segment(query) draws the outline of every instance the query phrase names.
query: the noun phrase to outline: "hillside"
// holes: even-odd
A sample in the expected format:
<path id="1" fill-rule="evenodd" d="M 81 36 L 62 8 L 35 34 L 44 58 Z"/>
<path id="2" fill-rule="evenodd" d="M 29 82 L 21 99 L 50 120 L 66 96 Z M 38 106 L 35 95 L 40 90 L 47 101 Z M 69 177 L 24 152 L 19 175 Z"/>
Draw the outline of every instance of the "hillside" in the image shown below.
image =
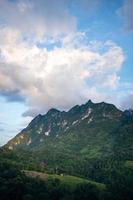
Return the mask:
<path id="1" fill-rule="evenodd" d="M 21 171 L 16 168 L 12 165 L 5 163 L 0 163 L 0 199 L 3 200 L 16 200 L 14 199 L 23 200 L 74 200 L 78 200 L 82 199 L 85 200 L 89 199 L 96 200 L 101 200 L 107 196 L 108 192 L 105 187 L 105 185 L 83 179 L 76 177 L 71 176 L 67 176 L 51 175 L 40 173 L 33 171 Z"/>
<path id="2" fill-rule="evenodd" d="M 67 175 L 62 175 L 64 174 L 59 175 L 53 174 L 47 174 L 39 172 L 33 171 L 29 171 L 25 170 L 23 171 L 25 175 L 30 177 L 39 178 L 45 181 L 56 179 L 60 180 L 62 185 L 66 185 L 72 188 L 73 189 L 75 189 L 78 184 L 86 183 L 91 184 L 95 186 L 100 190 L 105 190 L 106 188 L 107 187 L 103 184 L 93 181 L 92 181 L 85 179 L 73 176 Z"/>
<path id="3" fill-rule="evenodd" d="M 20 168 L 35 170 L 39 170 L 51 173 L 62 174 L 60 173 L 84 177 L 95 180 L 99 182 L 108 182 L 109 174 L 116 169 L 122 170 L 126 166 L 125 162 L 133 160 L 133 151 L 132 147 L 133 139 L 133 111 L 125 111 L 123 112 L 115 107 L 114 105 L 105 103 L 94 103 L 90 100 L 85 104 L 80 106 L 78 105 L 74 107 L 67 112 L 54 109 L 49 110 L 45 115 L 39 115 L 32 120 L 31 123 L 14 138 L 6 144 L 2 150 L 7 157 L 20 166 Z"/>

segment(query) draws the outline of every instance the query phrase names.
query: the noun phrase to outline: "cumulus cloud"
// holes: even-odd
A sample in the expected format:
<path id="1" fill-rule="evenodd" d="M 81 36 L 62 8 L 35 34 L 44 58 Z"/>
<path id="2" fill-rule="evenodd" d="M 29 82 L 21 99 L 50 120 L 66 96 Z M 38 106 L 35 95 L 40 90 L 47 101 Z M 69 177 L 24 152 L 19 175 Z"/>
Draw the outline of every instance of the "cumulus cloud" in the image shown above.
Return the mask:
<path id="1" fill-rule="evenodd" d="M 16 100 L 18 94 L 18 100 L 24 99 L 30 110 L 23 115 L 34 115 L 39 112 L 46 112 L 49 108 L 54 107 L 62 109 L 67 109 L 74 105 L 86 101 L 89 97 L 95 101 L 105 100 L 109 98 L 104 92 L 107 88 L 108 90 L 116 89 L 119 79 L 118 73 L 124 60 L 124 55 L 122 49 L 116 44 L 110 41 L 103 42 L 99 50 L 99 41 L 98 44 L 98 51 L 96 48 L 96 41 L 95 44 L 95 50 L 93 50 L 93 43 L 87 44 L 86 42 L 86 37 L 85 33 L 74 33 L 60 38 L 60 47 L 55 46 L 50 50 L 44 47 L 40 48 L 35 44 L 30 44 L 20 39 L 20 33 L 14 29 L 6 28 L 2 28 L 0 32 L 0 47 L 1 51 L 0 72 L 0 91 L 9 99 L 10 94 L 15 96 L 14 100 Z M 81 40 L 85 41 L 81 44 L 79 41 Z M 103 47 L 104 51 L 101 51 Z"/>
<path id="2" fill-rule="evenodd" d="M 49 108 L 54 107 L 61 109 L 68 109 L 73 105 L 85 102 L 90 98 L 95 101 L 114 101 L 114 97 L 111 96 L 112 92 L 117 90 L 119 83 L 119 72 L 122 66 L 124 59 L 124 54 L 122 48 L 112 41 L 89 41 L 86 32 L 77 30 L 77 20 L 71 10 L 74 6 L 76 10 L 79 7 L 88 14 L 98 6 L 100 1 L 82 0 L 84 1 L 76 0 L 12 0 L 1 0 L 0 3 L 0 94 L 4 96 L 9 101 L 20 101 L 26 104 L 29 109 L 22 116 L 35 116 L 36 114 L 46 112 Z M 123 15 L 124 19 L 129 19 L 126 16 L 130 15 L 130 20 L 132 17 L 130 10 L 131 0 L 126 0 L 120 11 Z"/>
<path id="3" fill-rule="evenodd" d="M 124 29 L 129 32 L 132 32 L 133 30 L 133 1 L 131 0 L 124 0 L 123 6 L 118 10 L 118 13 L 123 20 L 124 25 Z"/>

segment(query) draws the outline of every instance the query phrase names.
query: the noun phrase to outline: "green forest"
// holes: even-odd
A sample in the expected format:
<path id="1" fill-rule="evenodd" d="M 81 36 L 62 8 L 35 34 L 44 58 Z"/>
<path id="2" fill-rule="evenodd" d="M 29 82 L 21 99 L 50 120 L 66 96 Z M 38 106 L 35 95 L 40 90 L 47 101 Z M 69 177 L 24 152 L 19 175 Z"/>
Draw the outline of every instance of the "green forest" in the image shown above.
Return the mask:
<path id="1" fill-rule="evenodd" d="M 104 186 L 99 184 L 88 182 L 82 179 L 82 181 L 76 180 L 73 181 L 74 178 L 68 181 L 63 181 L 64 177 L 61 179 L 56 176 L 49 177 L 45 180 L 39 177 L 34 177 L 26 175 L 16 167 L 6 162 L 0 162 L 0 199 L 3 200 L 82 200 L 80 199 L 87 200 L 115 200 L 131 200 L 133 197 L 133 193 L 132 189 L 133 185 L 133 181 L 131 177 L 132 175 L 131 171 L 115 172 L 110 173 L 110 182 Z"/>

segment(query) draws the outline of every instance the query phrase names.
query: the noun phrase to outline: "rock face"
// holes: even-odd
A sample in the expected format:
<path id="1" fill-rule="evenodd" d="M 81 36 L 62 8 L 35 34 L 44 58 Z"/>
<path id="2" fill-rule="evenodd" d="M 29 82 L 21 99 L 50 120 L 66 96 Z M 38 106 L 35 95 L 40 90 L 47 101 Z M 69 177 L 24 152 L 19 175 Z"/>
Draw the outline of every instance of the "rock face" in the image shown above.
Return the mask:
<path id="1" fill-rule="evenodd" d="M 106 165 L 110 166 L 109 162 L 112 163 L 112 158 L 115 165 L 118 160 L 133 160 L 133 150 L 132 146 L 133 140 L 133 111 L 130 110 L 122 112 L 113 105 L 102 102 L 100 103 L 94 103 L 89 100 L 86 104 L 82 105 L 78 105 L 74 107 L 67 112 L 54 109 L 49 110 L 45 115 L 39 115 L 34 118 L 29 125 L 5 145 L 5 148 L 9 149 L 16 152 L 25 151 L 30 153 L 27 157 L 32 155 L 34 164 L 38 158 L 40 162 L 44 162 L 46 167 L 50 171 L 55 170 L 66 171 L 69 175 L 70 173 L 74 174 L 75 173 L 83 175 L 86 177 L 93 177 L 93 169 L 97 166 L 100 168 L 105 167 L 104 172 L 106 174 Z M 87 173 L 91 170 L 91 176 Z"/>

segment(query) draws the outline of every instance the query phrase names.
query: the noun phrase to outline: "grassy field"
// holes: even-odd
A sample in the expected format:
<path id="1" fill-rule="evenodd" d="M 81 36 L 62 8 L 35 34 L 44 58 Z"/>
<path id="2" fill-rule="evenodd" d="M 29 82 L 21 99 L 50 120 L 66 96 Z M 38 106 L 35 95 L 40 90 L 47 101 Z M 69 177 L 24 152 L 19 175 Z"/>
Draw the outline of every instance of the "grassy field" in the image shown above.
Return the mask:
<path id="1" fill-rule="evenodd" d="M 132 169 L 133 169 L 133 161 L 131 161 L 127 160 L 125 164 L 126 167 Z"/>
<path id="2" fill-rule="evenodd" d="M 89 183 L 96 186 L 97 188 L 98 186 L 98 189 L 102 190 L 106 189 L 106 188 L 105 184 L 100 183 L 93 181 L 78 177 L 67 175 L 65 175 L 61 174 L 63 175 L 50 174 L 40 173 L 42 172 L 30 171 L 25 170 L 23 171 L 27 176 L 31 176 L 37 178 L 37 177 L 42 179 L 45 180 L 59 179 L 61 182 L 61 184 L 69 186 L 72 188 L 75 188 L 76 185 L 82 183 Z"/>

